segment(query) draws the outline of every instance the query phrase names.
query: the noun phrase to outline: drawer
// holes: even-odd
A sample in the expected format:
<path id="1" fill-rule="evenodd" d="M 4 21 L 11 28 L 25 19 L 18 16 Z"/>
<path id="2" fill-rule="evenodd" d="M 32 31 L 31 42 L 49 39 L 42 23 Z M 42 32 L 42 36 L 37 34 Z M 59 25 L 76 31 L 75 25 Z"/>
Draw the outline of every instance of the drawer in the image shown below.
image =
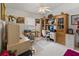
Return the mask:
<path id="1" fill-rule="evenodd" d="M 65 45 L 65 34 L 61 33 L 63 34 L 60 33 L 57 33 L 56 36 L 56 42 L 61 44 Z"/>

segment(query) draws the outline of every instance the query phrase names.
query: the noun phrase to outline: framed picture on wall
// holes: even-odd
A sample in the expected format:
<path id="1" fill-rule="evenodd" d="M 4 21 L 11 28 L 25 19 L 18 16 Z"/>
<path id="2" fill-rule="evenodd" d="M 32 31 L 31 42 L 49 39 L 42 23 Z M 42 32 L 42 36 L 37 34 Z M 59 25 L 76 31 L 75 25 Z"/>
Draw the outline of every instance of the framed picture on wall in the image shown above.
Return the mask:
<path id="1" fill-rule="evenodd" d="M 73 34 L 73 29 L 72 28 L 68 28 L 67 31 L 68 34 Z"/>
<path id="2" fill-rule="evenodd" d="M 35 19 L 36 23 L 40 23 L 40 19 Z"/>
<path id="3" fill-rule="evenodd" d="M 74 25 L 78 25 L 79 18 L 79 14 L 75 15 L 71 15 L 71 24 Z"/>
<path id="4" fill-rule="evenodd" d="M 17 17 L 16 22 L 17 23 L 24 23 L 24 17 Z"/>

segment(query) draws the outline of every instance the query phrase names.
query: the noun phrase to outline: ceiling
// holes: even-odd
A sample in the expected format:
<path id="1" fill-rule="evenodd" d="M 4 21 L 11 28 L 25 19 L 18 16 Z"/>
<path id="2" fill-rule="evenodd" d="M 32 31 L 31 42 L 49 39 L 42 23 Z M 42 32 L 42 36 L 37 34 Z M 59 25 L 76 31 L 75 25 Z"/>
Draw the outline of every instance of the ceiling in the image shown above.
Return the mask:
<path id="1" fill-rule="evenodd" d="M 40 6 L 49 7 L 50 10 L 52 10 L 59 6 L 59 5 L 63 5 L 60 3 L 7 3 L 6 6 L 7 4 L 7 9 L 10 8 L 20 10 L 31 13 L 35 14 L 39 14 L 39 12 L 38 11 Z"/>

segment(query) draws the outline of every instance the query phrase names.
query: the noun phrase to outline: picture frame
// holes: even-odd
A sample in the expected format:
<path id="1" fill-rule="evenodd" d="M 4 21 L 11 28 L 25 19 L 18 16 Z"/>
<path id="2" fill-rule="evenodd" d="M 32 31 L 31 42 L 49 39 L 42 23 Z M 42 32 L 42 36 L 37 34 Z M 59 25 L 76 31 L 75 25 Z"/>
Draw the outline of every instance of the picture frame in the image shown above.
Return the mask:
<path id="1" fill-rule="evenodd" d="M 14 20 L 16 24 L 16 17 L 12 15 L 9 15 L 8 18 L 8 22 L 14 22 Z"/>
<path id="2" fill-rule="evenodd" d="M 35 19 L 36 23 L 40 23 L 40 19 Z"/>
<path id="3" fill-rule="evenodd" d="M 79 25 L 77 23 L 79 20 L 79 14 L 75 14 L 77 15 L 71 15 L 71 25 Z"/>
<path id="4" fill-rule="evenodd" d="M 73 34 L 73 29 L 72 28 L 68 28 L 67 33 L 69 34 Z"/>
<path id="5" fill-rule="evenodd" d="M 24 23 L 24 17 L 17 17 L 16 22 L 17 23 Z"/>

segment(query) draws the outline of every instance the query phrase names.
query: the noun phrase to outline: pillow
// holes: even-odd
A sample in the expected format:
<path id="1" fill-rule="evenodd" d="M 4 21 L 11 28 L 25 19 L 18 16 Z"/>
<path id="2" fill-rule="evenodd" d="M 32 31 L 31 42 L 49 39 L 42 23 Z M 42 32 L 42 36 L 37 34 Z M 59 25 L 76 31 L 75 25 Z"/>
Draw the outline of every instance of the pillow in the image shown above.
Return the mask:
<path id="1" fill-rule="evenodd" d="M 69 49 L 68 48 L 64 55 L 65 56 L 79 56 L 79 52 Z"/>

